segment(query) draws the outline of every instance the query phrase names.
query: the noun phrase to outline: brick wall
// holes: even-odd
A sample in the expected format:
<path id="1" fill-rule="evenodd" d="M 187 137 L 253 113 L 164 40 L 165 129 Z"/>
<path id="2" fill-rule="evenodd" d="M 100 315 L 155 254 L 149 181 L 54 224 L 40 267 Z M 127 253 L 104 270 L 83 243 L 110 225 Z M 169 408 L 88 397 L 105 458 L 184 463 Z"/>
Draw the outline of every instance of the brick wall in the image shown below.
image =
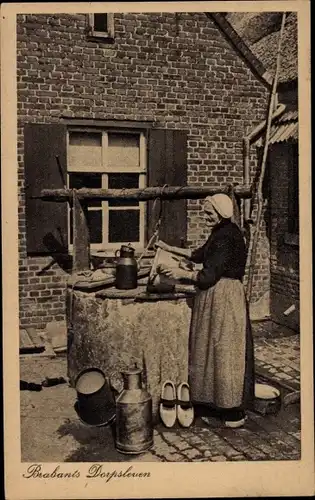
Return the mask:
<path id="1" fill-rule="evenodd" d="M 270 153 L 271 173 L 271 194 L 270 213 L 271 233 L 270 286 L 270 310 L 272 319 L 293 329 L 299 331 L 300 318 L 299 315 L 300 308 L 299 293 L 300 289 L 299 282 L 299 249 L 297 236 L 288 235 L 289 208 L 288 201 L 288 191 L 290 179 L 290 175 L 288 171 L 288 166 L 290 163 L 288 156 L 291 152 L 288 144 L 278 144 L 272 148 Z M 284 312 L 290 309 L 290 315 Z M 294 311 L 290 306 L 295 306 Z"/>
<path id="2" fill-rule="evenodd" d="M 268 91 L 252 72 L 211 20 L 202 13 L 159 13 L 155 14 L 115 14 L 115 36 L 113 44 L 87 40 L 87 20 L 85 15 L 19 15 L 17 28 L 18 106 L 19 217 L 21 324 L 43 328 L 47 321 L 64 317 L 64 286 L 67 276 L 56 263 L 45 271 L 51 259 L 27 257 L 26 250 L 23 161 L 23 125 L 27 122 L 58 122 L 62 117 L 106 119 L 153 120 L 158 128 L 188 129 L 188 184 L 204 184 L 223 185 L 228 182 L 242 182 L 243 161 L 242 152 L 242 137 L 265 118 Z M 265 231 L 262 227 L 258 262 L 253 294 L 254 302 L 269 288 L 269 254 Z M 190 201 L 188 205 L 188 238 L 191 245 L 199 244 L 206 238 L 200 214 L 200 202 Z M 251 162 L 252 176 L 256 167 L 256 154 L 252 151 Z"/>
<path id="3" fill-rule="evenodd" d="M 286 236 L 288 229 L 289 208 L 288 205 L 288 196 L 290 177 L 288 170 L 289 158 L 290 150 L 286 144 L 279 144 L 272 147 L 270 151 L 270 160 L 271 180 L 270 184 L 271 190 L 270 196 L 271 200 L 270 207 L 271 235 L 271 254 L 270 258 L 271 286 L 271 291 L 290 298 L 294 301 L 299 299 L 299 246 L 290 242 Z"/>

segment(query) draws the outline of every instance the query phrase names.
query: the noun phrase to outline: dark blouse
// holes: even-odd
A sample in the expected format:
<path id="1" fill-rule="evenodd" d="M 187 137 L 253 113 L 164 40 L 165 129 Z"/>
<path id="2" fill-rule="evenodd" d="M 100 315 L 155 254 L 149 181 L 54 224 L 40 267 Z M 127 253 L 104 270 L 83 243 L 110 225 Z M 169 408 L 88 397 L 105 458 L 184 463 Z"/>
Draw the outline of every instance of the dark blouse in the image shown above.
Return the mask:
<path id="1" fill-rule="evenodd" d="M 206 289 L 213 286 L 223 277 L 241 280 L 245 274 L 246 256 L 246 250 L 244 238 L 240 230 L 236 224 L 227 219 L 222 221 L 218 225 L 214 227 L 207 241 L 202 247 L 198 248 L 192 252 L 191 259 L 194 263 L 203 263 L 203 269 L 197 273 L 197 286 L 201 289 Z"/>

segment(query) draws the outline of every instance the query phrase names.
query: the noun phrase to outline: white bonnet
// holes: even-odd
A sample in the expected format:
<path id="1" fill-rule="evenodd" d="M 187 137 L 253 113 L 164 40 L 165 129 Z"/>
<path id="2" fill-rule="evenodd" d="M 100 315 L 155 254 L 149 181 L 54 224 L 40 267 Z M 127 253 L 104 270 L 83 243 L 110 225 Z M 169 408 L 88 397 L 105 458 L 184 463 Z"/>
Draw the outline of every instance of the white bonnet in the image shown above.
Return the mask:
<path id="1" fill-rule="evenodd" d="M 219 193 L 212 196 L 207 196 L 204 201 L 204 203 L 205 207 L 209 202 L 221 216 L 222 218 L 226 218 L 227 219 L 232 217 L 233 215 L 233 204 L 231 199 L 228 195 L 221 193 Z"/>

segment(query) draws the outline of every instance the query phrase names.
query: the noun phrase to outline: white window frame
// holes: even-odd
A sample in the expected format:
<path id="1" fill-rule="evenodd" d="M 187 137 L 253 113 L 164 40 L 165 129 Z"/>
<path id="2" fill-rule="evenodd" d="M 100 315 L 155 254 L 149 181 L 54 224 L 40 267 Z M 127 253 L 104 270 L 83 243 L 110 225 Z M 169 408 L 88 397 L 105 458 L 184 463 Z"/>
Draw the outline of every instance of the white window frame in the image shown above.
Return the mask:
<path id="1" fill-rule="evenodd" d="M 114 38 L 114 14 L 112 13 L 94 13 L 92 14 L 88 14 L 88 19 L 90 30 L 90 36 L 100 38 Z M 107 30 L 101 31 L 97 31 L 94 29 L 95 23 L 94 16 L 97 14 L 107 14 Z"/>
<path id="2" fill-rule="evenodd" d="M 67 134 L 67 155 L 69 155 L 69 137 L 71 132 L 98 133 L 102 134 L 102 162 L 99 167 L 92 170 L 88 167 L 82 166 L 78 168 L 71 166 L 68 161 L 67 176 L 67 184 L 69 187 L 69 174 L 74 173 L 89 173 L 91 174 L 98 173 L 102 174 L 102 189 L 108 189 L 108 174 L 113 173 L 119 174 L 130 173 L 134 173 L 139 174 L 139 188 L 146 188 L 147 172 L 146 137 L 146 132 L 132 129 L 112 128 L 95 130 L 84 127 L 69 127 Z M 91 243 L 91 251 L 109 251 L 112 253 L 120 247 L 120 245 L 131 243 L 133 247 L 137 251 L 141 251 L 145 248 L 146 234 L 146 202 L 139 202 L 139 206 L 131 207 L 133 206 L 109 207 L 108 201 L 102 201 L 101 207 L 89 207 L 89 211 L 94 211 L 102 210 L 102 227 L 103 243 Z M 108 165 L 106 151 L 108 144 L 108 134 L 115 133 L 139 135 L 139 167 L 128 167 L 123 170 Z M 109 235 L 109 210 L 135 210 L 139 211 L 139 242 L 128 242 L 130 241 L 111 243 L 108 241 Z M 70 244 L 70 218 L 68 215 L 68 249 L 73 252 L 73 244 Z"/>

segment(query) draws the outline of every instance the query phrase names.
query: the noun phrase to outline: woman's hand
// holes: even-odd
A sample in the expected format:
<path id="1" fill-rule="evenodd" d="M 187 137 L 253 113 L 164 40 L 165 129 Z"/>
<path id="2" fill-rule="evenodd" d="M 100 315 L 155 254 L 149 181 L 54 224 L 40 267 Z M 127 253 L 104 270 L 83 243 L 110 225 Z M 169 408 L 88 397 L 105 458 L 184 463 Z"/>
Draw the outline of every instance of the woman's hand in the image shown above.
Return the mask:
<path id="1" fill-rule="evenodd" d="M 165 276 L 169 278 L 178 280 L 185 279 L 189 279 L 191 274 L 189 271 L 183 269 L 177 268 L 171 268 L 167 267 L 162 264 L 159 267 L 159 272 Z"/>

